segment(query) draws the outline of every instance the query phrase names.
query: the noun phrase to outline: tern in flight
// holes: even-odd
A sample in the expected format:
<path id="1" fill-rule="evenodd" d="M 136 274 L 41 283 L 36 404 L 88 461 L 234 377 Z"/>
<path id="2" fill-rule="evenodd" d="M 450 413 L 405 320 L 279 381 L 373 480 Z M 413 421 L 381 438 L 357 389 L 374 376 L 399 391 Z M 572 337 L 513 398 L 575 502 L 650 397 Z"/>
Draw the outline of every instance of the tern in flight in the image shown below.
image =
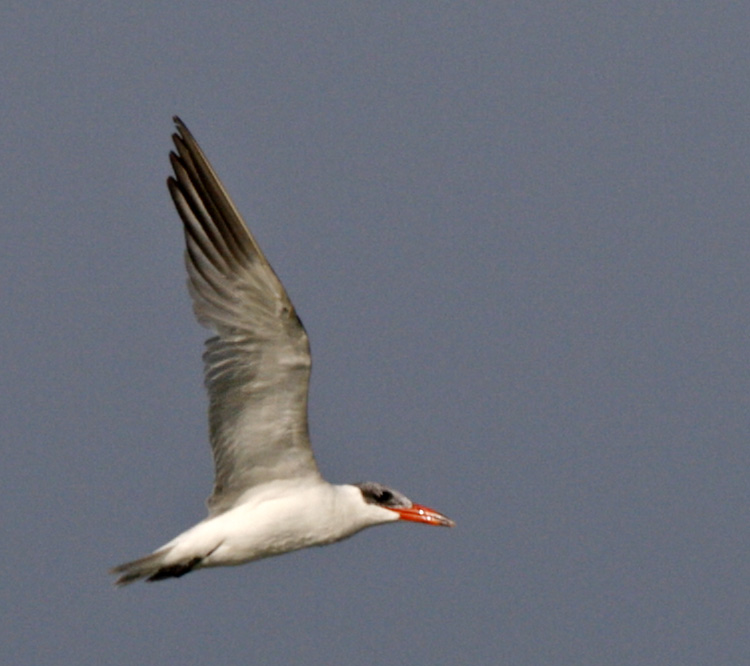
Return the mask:
<path id="1" fill-rule="evenodd" d="M 210 437 L 215 469 L 214 487 L 208 502 L 209 516 L 147 556 L 115 567 L 110 572 L 117 575 L 117 586 L 143 579 L 154 581 L 180 576 L 201 568 L 241 564 L 307 547 L 334 543 L 371 526 L 402 520 L 440 526 L 454 526 L 450 519 L 432 509 L 416 504 L 397 491 L 375 482 L 338 485 L 327 483 L 319 472 L 309 440 L 307 410 L 311 358 L 307 334 L 285 290 L 193 136 L 179 118 L 174 118 L 177 130 L 173 137 L 176 152 L 169 153 L 174 175 L 167 179 L 168 189 L 184 225 L 188 286 L 197 320 L 216 334 L 207 341 L 204 357 Z"/>

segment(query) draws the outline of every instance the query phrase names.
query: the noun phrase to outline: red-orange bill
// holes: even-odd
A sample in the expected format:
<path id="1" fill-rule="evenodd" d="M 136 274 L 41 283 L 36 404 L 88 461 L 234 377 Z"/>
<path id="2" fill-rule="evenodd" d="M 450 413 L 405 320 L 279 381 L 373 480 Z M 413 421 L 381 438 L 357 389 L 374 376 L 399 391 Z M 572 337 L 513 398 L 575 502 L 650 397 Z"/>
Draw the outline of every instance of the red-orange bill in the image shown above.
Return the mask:
<path id="1" fill-rule="evenodd" d="M 430 508 L 417 504 L 413 504 L 410 508 L 392 508 L 392 510 L 399 514 L 401 520 L 424 523 L 430 525 L 451 527 L 455 526 L 455 522 L 436 511 Z"/>

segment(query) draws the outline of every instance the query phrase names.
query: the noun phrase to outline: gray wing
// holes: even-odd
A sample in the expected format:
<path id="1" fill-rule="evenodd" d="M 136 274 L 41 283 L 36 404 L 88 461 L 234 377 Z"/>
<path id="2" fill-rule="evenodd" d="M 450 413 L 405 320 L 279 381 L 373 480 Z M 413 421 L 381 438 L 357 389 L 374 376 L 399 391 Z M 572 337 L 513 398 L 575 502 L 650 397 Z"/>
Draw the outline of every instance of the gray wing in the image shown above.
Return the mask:
<path id="1" fill-rule="evenodd" d="M 209 428 L 215 467 L 215 485 L 207 504 L 212 515 L 226 510 L 251 486 L 277 479 L 298 479 L 305 476 L 320 477 L 308 438 L 307 401 L 311 362 L 308 337 L 284 289 L 196 141 L 179 118 L 173 118 L 178 131 L 172 136 L 177 152 L 169 153 L 175 176 L 168 179 L 168 188 L 184 224 L 188 286 L 197 320 L 217 334 L 205 342 L 205 381 L 209 396 Z"/>

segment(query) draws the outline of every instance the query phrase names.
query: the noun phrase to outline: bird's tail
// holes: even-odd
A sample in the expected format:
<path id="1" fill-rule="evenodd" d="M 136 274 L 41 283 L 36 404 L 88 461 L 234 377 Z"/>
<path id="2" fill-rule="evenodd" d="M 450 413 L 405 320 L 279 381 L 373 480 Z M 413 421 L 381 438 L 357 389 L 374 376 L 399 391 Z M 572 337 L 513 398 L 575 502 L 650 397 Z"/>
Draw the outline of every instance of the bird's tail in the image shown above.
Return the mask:
<path id="1" fill-rule="evenodd" d="M 164 548 L 142 558 L 122 564 L 111 569 L 110 573 L 119 576 L 115 582 L 116 586 L 123 586 L 139 580 L 156 581 L 172 577 L 180 577 L 190 572 L 200 564 L 202 557 L 195 557 L 186 561 L 167 564 L 166 560 L 172 548 Z"/>

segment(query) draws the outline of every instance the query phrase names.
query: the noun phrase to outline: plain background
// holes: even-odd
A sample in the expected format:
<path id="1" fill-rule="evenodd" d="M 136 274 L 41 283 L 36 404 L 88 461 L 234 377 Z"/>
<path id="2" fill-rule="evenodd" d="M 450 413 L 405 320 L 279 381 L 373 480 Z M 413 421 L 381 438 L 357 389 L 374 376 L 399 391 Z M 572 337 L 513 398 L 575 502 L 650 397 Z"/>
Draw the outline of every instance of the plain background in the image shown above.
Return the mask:
<path id="1" fill-rule="evenodd" d="M 750 663 L 748 533 L 750 382 L 750 4 L 681 2 L 178 2 L 10 2 L 0 8 L 0 217 L 2 486 L 2 651 L 6 664 L 244 664 L 733 665 Z M 312 435 L 321 469 L 331 481 L 380 480 L 456 519 L 453 531 L 406 525 L 369 530 L 342 544 L 157 584 L 113 589 L 108 567 L 148 552 L 203 517 L 211 482 L 200 355 L 206 333 L 194 321 L 185 287 L 182 232 L 165 187 L 174 113 L 182 116 L 212 160 L 296 304 L 313 344 Z"/>

